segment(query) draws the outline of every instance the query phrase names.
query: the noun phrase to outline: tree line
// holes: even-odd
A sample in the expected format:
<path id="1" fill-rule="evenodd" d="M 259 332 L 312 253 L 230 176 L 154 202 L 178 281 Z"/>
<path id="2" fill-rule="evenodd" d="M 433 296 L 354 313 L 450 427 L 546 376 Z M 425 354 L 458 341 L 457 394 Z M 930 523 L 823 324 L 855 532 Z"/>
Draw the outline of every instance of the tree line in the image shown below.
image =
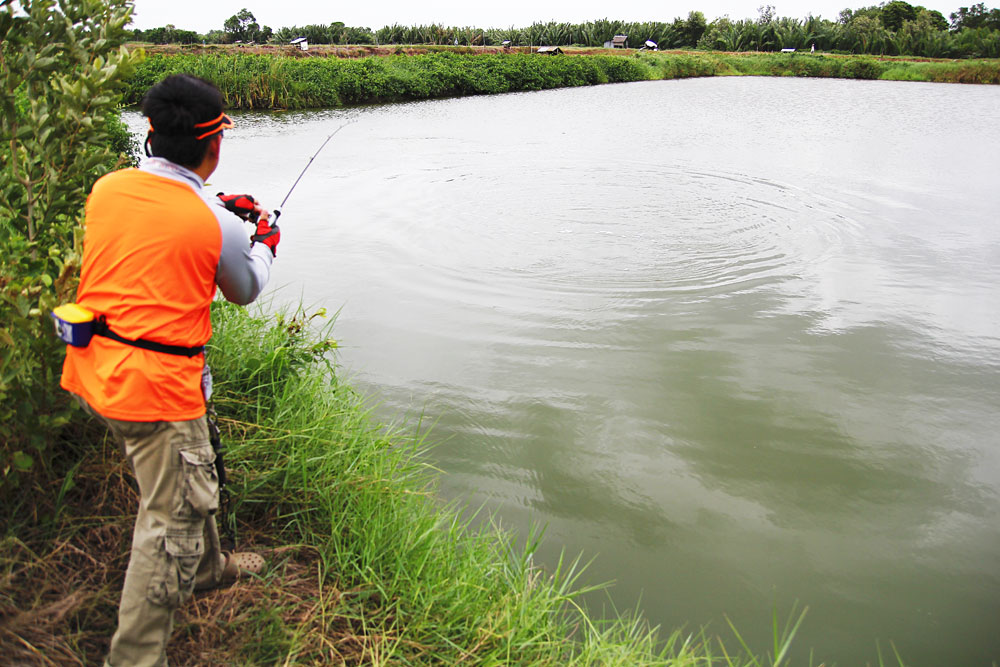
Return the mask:
<path id="1" fill-rule="evenodd" d="M 1000 8 L 987 9 L 984 3 L 961 7 L 947 18 L 940 12 L 899 0 L 840 12 L 836 21 L 809 16 L 804 19 L 776 16 L 773 5 L 760 6 L 756 19 L 733 20 L 727 16 L 708 22 L 701 11 L 691 11 L 686 18 L 677 17 L 671 22 L 629 22 L 604 19 L 580 24 L 554 22 L 536 23 L 524 28 L 488 28 L 447 26 L 439 24 L 408 26 L 394 24 L 374 31 L 367 27 L 350 27 L 341 22 L 284 27 L 277 30 L 259 24 L 251 12 L 245 8 L 225 21 L 223 28 L 203 35 L 171 26 L 134 31 L 134 40 L 158 43 L 286 43 L 301 36 L 314 44 L 425 44 L 475 46 L 498 46 L 506 43 L 515 46 L 565 46 L 602 47 L 616 35 L 628 35 L 628 47 L 641 48 L 650 40 L 661 49 L 692 49 L 734 51 L 776 51 L 789 48 L 880 55 L 903 55 L 933 57 L 1000 57 Z"/>

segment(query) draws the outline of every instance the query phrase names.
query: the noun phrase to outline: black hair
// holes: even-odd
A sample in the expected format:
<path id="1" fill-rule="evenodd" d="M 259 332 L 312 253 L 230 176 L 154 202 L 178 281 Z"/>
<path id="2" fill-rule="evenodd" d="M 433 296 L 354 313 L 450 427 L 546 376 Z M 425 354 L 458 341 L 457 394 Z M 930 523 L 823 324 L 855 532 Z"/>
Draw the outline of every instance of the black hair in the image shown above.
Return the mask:
<path id="1" fill-rule="evenodd" d="M 223 112 L 222 95 L 215 85 L 201 78 L 186 74 L 174 74 L 167 77 L 149 89 L 142 100 L 142 113 L 149 118 L 151 128 L 146 141 L 146 155 L 161 157 L 188 168 L 195 168 L 202 162 L 213 134 L 198 140 L 194 125 L 220 117 Z"/>

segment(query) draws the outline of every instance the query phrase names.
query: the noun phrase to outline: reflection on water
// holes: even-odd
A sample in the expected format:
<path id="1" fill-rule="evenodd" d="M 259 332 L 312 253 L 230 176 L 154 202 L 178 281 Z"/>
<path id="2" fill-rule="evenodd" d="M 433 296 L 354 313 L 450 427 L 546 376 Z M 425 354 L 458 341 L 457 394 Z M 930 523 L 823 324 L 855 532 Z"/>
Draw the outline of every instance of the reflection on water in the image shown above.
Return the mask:
<path id="1" fill-rule="evenodd" d="M 504 524 L 523 530 L 530 520 L 549 526 L 541 558 L 553 563 L 561 549 L 594 557 L 590 578 L 617 581 L 611 595 L 619 609 L 640 606 L 666 628 L 704 625 L 724 635 L 728 615 L 762 652 L 767 645 L 770 613 L 798 601 L 810 607 L 797 658 L 858 665 L 875 659 L 875 643 L 893 641 L 910 664 L 986 664 L 1000 657 L 995 625 L 1000 615 L 1000 367 L 1000 194 L 995 149 L 1000 143 L 1000 92 L 997 88 L 874 82 L 729 78 L 632 84 L 316 113 L 244 114 L 226 138 L 216 185 L 278 202 L 324 137 L 348 117 L 360 120 L 331 141 L 285 207 L 283 240 L 275 270 L 279 298 L 342 308 L 337 327 L 344 365 L 392 418 L 422 413 L 433 422 L 442 494 L 496 510 Z"/>

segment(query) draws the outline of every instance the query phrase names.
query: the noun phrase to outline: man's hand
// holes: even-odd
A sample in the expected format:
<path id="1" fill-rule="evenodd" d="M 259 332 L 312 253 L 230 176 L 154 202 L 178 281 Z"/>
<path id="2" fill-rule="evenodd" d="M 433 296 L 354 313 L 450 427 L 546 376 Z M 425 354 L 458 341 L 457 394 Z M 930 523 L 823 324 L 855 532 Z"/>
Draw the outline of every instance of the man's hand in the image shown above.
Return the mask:
<path id="1" fill-rule="evenodd" d="M 216 195 L 224 205 L 226 209 L 243 219 L 252 222 L 257 222 L 259 215 L 263 209 L 260 204 L 253 196 L 246 194 L 225 194 L 220 192 Z"/>
<path id="2" fill-rule="evenodd" d="M 276 256 L 276 248 L 280 240 L 280 229 L 276 223 L 272 226 L 269 222 L 269 212 L 262 209 L 257 223 L 257 233 L 251 236 L 252 243 L 261 243 L 267 246 L 271 251 L 273 256 Z"/>

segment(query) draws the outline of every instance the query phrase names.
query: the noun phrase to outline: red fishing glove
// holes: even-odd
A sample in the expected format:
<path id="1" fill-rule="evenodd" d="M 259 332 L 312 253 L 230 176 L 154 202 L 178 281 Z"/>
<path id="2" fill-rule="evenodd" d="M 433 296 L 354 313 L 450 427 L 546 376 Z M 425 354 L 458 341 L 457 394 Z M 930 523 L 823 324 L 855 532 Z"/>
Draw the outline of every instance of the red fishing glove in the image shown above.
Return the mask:
<path id="1" fill-rule="evenodd" d="M 262 209 L 259 203 L 253 196 L 246 194 L 225 194 L 220 192 L 216 194 L 224 205 L 226 209 L 243 219 L 252 222 L 256 222 Z"/>
<path id="2" fill-rule="evenodd" d="M 280 230 L 276 222 L 273 226 L 268 222 L 269 215 L 267 211 L 264 211 L 257 222 L 257 233 L 251 236 L 252 243 L 261 243 L 267 246 L 271 251 L 273 256 L 276 256 L 276 248 L 280 240 Z"/>

